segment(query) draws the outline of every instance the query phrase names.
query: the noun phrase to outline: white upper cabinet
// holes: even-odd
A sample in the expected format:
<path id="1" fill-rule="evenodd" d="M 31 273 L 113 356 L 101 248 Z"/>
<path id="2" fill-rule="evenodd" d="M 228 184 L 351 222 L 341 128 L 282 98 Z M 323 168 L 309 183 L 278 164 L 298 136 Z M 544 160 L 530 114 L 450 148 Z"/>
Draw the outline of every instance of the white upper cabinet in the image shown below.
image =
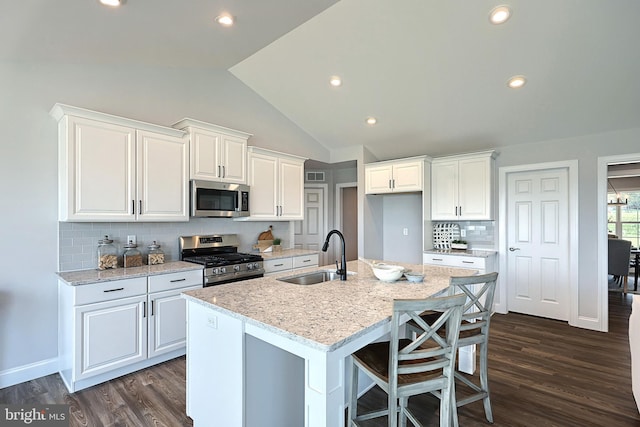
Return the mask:
<path id="1" fill-rule="evenodd" d="M 432 220 L 492 220 L 493 216 L 494 152 L 489 151 L 480 153 L 439 158 L 434 159 L 432 163 L 432 186 L 431 190 L 432 200 Z"/>
<path id="2" fill-rule="evenodd" d="M 50 114 L 59 121 L 59 220 L 72 222 L 89 221 L 127 222 L 134 221 L 188 221 L 188 145 L 182 131 L 60 104 L 55 104 Z"/>
<path id="3" fill-rule="evenodd" d="M 424 182 L 424 163 L 427 156 L 420 156 L 406 159 L 378 162 L 365 165 L 365 194 L 372 194 L 395 193 L 404 192 L 417 192 L 423 190 Z"/>
<path id="4" fill-rule="evenodd" d="M 250 212 L 250 217 L 243 218 L 243 220 L 265 219 L 274 220 L 304 220 L 304 164 L 305 158 L 253 147 L 248 147 L 249 186 L 251 187 L 249 208 Z"/>
<path id="5" fill-rule="evenodd" d="M 247 184 L 247 139 L 253 135 L 247 133 L 191 119 L 183 119 L 172 127 L 183 130 L 189 134 L 190 146 L 190 179 L 214 181 L 243 184 Z"/>

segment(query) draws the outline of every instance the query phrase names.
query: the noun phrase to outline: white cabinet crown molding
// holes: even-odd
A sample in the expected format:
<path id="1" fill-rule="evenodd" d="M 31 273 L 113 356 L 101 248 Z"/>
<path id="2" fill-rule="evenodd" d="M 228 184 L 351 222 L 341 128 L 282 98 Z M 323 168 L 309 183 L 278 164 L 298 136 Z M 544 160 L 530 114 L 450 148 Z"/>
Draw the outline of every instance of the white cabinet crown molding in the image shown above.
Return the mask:
<path id="1" fill-rule="evenodd" d="M 305 157 L 296 155 L 277 151 L 263 148 L 255 146 L 248 146 L 247 148 L 248 152 L 252 153 L 265 154 L 275 156 L 282 158 L 290 158 L 290 159 L 306 161 L 309 158 Z"/>
<path id="2" fill-rule="evenodd" d="M 113 124 L 134 128 L 140 130 L 155 132 L 175 137 L 182 138 L 187 134 L 184 131 L 170 127 L 163 126 L 105 113 L 59 103 L 56 103 L 50 111 L 50 114 L 58 123 L 65 115 L 107 122 Z"/>
<path id="3" fill-rule="evenodd" d="M 498 153 L 494 150 L 486 150 L 486 151 L 466 153 L 447 156 L 438 157 L 434 157 L 432 160 L 433 163 L 441 162 L 442 161 L 461 160 L 473 158 L 489 157 L 493 159 L 497 157 Z"/>
<path id="4" fill-rule="evenodd" d="M 416 156 L 396 159 L 391 159 L 378 161 L 367 163 L 364 165 L 379 165 L 392 164 L 396 164 L 400 162 L 423 161 L 431 162 L 435 159 L 427 155 Z"/>
<path id="5" fill-rule="evenodd" d="M 183 130 L 190 127 L 194 127 L 203 129 L 208 130 L 214 132 L 218 132 L 242 138 L 247 139 L 253 136 L 253 134 L 233 129 L 218 125 L 194 119 L 189 118 L 185 118 L 173 124 L 172 128 Z"/>

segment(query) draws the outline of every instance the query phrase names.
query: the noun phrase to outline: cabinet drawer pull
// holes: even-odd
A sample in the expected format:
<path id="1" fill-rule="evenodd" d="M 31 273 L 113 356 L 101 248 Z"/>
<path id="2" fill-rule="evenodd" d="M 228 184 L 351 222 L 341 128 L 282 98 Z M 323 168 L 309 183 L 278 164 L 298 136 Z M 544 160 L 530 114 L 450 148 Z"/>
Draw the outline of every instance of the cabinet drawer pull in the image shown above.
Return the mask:
<path id="1" fill-rule="evenodd" d="M 103 292 L 107 293 L 108 292 L 112 292 L 121 291 L 125 289 L 123 288 L 116 288 L 114 289 L 104 290 Z"/>
<path id="2" fill-rule="evenodd" d="M 285 265 L 283 264 L 274 264 L 274 267 L 279 267 Z"/>
<path id="3" fill-rule="evenodd" d="M 303 263 L 311 262 L 311 259 L 305 259 L 307 260 L 302 260 Z"/>
<path id="4" fill-rule="evenodd" d="M 469 264 L 475 264 L 475 262 L 473 261 L 464 261 L 463 259 L 462 263 Z"/>
<path id="5" fill-rule="evenodd" d="M 185 278 L 180 278 L 182 279 L 178 279 L 170 280 L 171 283 L 180 282 L 185 281 L 187 279 Z"/>
<path id="6" fill-rule="evenodd" d="M 435 258 L 433 258 L 432 261 L 445 261 L 443 259 Z"/>

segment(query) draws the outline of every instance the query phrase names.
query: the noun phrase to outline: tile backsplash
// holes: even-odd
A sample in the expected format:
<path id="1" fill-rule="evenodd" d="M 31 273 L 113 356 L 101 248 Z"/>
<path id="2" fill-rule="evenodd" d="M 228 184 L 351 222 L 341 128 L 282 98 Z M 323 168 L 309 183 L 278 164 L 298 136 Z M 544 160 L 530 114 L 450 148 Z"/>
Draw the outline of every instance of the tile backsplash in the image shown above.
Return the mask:
<path id="1" fill-rule="evenodd" d="M 138 249 L 146 255 L 148 245 L 155 241 L 160 244 L 165 256 L 166 261 L 179 260 L 178 236 L 182 236 L 206 234 L 237 234 L 239 239 L 239 252 L 253 252 L 252 246 L 261 232 L 266 230 L 272 224 L 274 236 L 282 239 L 282 245 L 286 248 L 291 246 L 290 237 L 290 222 L 244 222 L 223 218 L 191 218 L 189 222 L 137 223 L 81 223 L 59 222 L 59 271 L 66 271 L 97 268 L 97 253 L 98 241 L 108 235 L 121 255 L 123 251 L 123 247 L 127 242 L 127 235 L 136 235 Z"/>
<path id="2" fill-rule="evenodd" d="M 495 231 L 495 226 L 494 221 L 460 221 L 456 222 L 459 226 L 462 235 L 463 229 L 466 236 L 460 238 L 461 240 L 465 240 L 469 244 L 470 248 L 488 249 L 492 249 L 496 248 Z M 433 221 L 434 225 L 440 223 Z"/>

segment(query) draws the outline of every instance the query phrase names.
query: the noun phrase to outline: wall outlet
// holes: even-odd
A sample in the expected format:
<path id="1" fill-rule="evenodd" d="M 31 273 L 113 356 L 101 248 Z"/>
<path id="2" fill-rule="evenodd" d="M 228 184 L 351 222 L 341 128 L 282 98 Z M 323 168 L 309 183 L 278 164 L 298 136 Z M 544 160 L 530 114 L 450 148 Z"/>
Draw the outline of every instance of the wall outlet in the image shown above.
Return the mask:
<path id="1" fill-rule="evenodd" d="M 137 242 L 136 235 L 128 235 L 127 238 L 127 243 L 132 242 L 133 244 L 137 244 Z"/>
<path id="2" fill-rule="evenodd" d="M 466 237 L 466 229 L 461 229 L 460 232 L 461 237 Z"/>
<path id="3" fill-rule="evenodd" d="M 207 320 L 207 324 L 210 328 L 217 329 L 218 327 L 217 317 L 215 316 L 211 317 L 208 317 Z"/>
<path id="4" fill-rule="evenodd" d="M 404 236 L 408 236 L 409 232 L 408 228 L 403 228 L 403 234 Z"/>

